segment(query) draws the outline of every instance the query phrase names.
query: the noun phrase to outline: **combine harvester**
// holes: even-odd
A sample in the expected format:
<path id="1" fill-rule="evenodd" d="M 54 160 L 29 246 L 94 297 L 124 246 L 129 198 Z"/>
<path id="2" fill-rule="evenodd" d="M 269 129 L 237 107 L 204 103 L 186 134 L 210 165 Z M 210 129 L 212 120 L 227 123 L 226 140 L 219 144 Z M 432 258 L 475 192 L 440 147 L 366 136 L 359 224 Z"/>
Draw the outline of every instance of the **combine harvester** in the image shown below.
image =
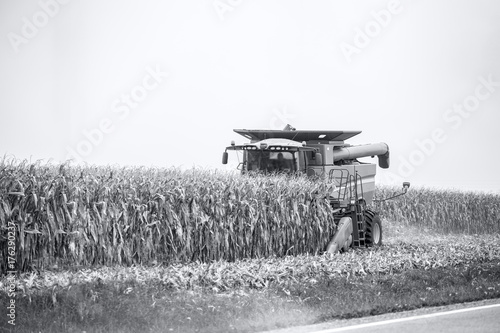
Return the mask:
<path id="1" fill-rule="evenodd" d="M 224 152 L 222 163 L 227 165 L 228 159 L 228 151 L 239 151 L 243 153 L 243 160 L 238 166 L 242 173 L 259 172 L 266 174 L 277 173 L 303 173 L 332 185 L 334 189 L 330 195 L 329 199 L 334 211 L 334 218 L 337 225 L 337 231 L 328 246 L 326 251 L 333 253 L 340 251 L 346 251 L 351 247 L 378 246 L 382 244 L 382 226 L 379 214 L 366 207 L 374 200 L 376 165 L 371 163 L 361 163 L 357 158 L 378 156 L 378 163 L 381 168 L 389 168 L 389 146 L 384 143 L 379 143 L 353 146 L 344 142 L 362 131 L 339 131 L 297 130 L 289 125 L 283 130 L 255 130 L 235 129 L 234 131 L 251 141 L 242 145 L 237 145 L 233 142 Z M 404 182 L 402 193 L 380 201 L 387 200 L 405 194 L 411 183 Z"/>

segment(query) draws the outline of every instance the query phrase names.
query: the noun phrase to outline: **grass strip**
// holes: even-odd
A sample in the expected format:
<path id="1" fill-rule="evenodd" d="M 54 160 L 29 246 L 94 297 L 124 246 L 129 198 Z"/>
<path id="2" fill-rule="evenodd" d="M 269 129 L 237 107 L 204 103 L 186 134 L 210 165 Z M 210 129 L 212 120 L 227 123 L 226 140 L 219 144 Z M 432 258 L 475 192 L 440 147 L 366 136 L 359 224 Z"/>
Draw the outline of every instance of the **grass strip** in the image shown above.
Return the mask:
<path id="1" fill-rule="evenodd" d="M 391 274 L 374 274 L 346 276 L 331 278 L 324 276 L 307 284 L 289 281 L 285 284 L 271 283 L 267 288 L 259 289 L 247 287 L 219 293 L 211 288 L 192 290 L 173 290 L 158 282 L 142 283 L 132 280 L 115 282 L 98 280 L 92 282 L 75 284 L 59 290 L 47 288 L 17 300 L 17 324 L 14 330 L 3 319 L 0 325 L 2 332 L 201 332 L 253 332 L 322 322 L 327 320 L 352 318 L 440 305 L 500 297 L 500 260 L 494 260 L 463 265 L 423 269 L 411 269 Z M 0 304 L 7 304 L 7 296 L 3 291 L 0 295 Z"/>

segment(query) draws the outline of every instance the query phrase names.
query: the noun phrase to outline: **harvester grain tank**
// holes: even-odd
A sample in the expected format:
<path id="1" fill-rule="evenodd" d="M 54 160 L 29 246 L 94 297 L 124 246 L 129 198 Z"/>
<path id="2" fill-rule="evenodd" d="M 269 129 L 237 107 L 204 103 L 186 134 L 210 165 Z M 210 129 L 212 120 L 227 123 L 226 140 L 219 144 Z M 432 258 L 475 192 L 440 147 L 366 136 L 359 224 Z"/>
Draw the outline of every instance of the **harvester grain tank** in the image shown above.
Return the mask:
<path id="1" fill-rule="evenodd" d="M 334 211 L 334 218 L 337 225 L 337 230 L 326 251 L 331 252 L 346 250 L 350 247 L 375 246 L 382 244 L 382 225 L 379 215 L 366 207 L 374 200 L 376 164 L 360 162 L 357 158 L 378 156 L 378 163 L 381 168 L 389 168 L 390 162 L 388 144 L 379 143 L 360 145 L 349 145 L 345 141 L 362 132 L 360 131 L 342 131 L 296 130 L 289 125 L 283 130 L 257 130 L 235 129 L 234 131 L 251 141 L 237 146 L 233 141 L 223 154 L 223 164 L 227 164 L 228 158 L 228 151 L 238 151 L 243 153 L 243 158 L 238 167 L 242 173 L 248 173 L 257 172 L 265 174 L 274 173 L 303 173 L 333 185 L 334 190 L 330 195 L 329 199 Z M 403 193 L 405 193 L 410 183 L 404 183 Z"/>

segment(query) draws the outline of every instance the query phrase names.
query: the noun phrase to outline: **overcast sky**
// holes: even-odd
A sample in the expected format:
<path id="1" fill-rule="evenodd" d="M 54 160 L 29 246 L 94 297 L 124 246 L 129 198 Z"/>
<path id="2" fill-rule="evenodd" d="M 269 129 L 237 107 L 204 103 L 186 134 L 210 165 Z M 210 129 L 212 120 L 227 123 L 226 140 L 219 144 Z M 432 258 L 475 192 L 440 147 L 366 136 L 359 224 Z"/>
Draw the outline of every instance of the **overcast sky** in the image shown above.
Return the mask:
<path id="1" fill-rule="evenodd" d="M 278 129 L 289 123 L 298 129 L 359 130 L 364 131 L 351 140 L 352 144 L 386 142 L 391 150 L 391 169 L 379 170 L 378 181 L 382 183 L 411 181 L 414 185 L 500 192 L 499 152 L 500 127 L 500 2 L 493 0 L 393 1 L 191 0 L 26 1 L 0 0 L 0 121 L 0 153 L 20 159 L 63 161 L 67 158 L 94 164 L 141 165 L 221 168 L 221 154 L 232 139 L 241 144 L 246 140 L 232 132 L 233 128 Z"/>

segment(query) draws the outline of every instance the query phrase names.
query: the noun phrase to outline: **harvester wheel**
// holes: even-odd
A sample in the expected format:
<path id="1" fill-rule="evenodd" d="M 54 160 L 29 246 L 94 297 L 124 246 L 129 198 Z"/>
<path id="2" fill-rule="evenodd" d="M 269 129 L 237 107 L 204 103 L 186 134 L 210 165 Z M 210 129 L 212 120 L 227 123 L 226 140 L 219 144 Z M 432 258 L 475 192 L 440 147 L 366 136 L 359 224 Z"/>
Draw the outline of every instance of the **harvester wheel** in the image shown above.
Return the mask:
<path id="1" fill-rule="evenodd" d="M 380 246 L 382 243 L 382 225 L 381 220 L 378 214 L 370 210 L 366 210 L 364 215 L 365 219 L 365 233 L 366 245 L 370 247 L 373 246 Z"/>

